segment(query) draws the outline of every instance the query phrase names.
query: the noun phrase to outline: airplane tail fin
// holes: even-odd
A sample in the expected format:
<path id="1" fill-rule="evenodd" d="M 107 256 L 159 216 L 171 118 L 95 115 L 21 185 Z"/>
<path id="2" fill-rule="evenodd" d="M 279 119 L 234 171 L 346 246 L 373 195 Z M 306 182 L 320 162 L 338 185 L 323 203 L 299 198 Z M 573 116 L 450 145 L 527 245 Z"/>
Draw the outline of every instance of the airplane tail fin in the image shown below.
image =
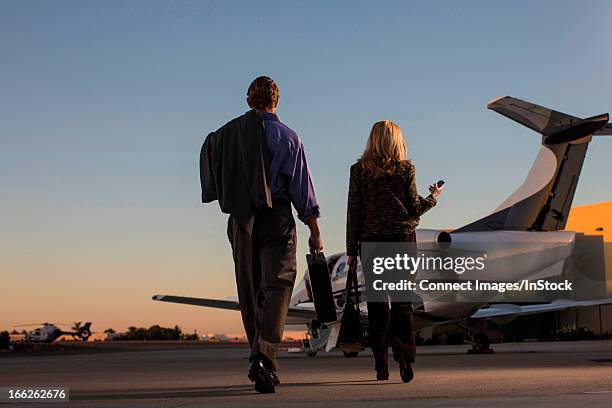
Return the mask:
<path id="1" fill-rule="evenodd" d="M 607 113 L 583 119 L 511 97 L 506 96 L 495 99 L 488 103 L 487 107 L 541 134 L 542 138 L 540 151 L 527 177 L 521 186 L 494 210 L 492 214 L 456 230 L 456 232 L 502 230 L 547 231 L 564 229 L 588 146 L 593 136 L 612 135 L 612 124 L 608 123 L 610 117 Z"/>

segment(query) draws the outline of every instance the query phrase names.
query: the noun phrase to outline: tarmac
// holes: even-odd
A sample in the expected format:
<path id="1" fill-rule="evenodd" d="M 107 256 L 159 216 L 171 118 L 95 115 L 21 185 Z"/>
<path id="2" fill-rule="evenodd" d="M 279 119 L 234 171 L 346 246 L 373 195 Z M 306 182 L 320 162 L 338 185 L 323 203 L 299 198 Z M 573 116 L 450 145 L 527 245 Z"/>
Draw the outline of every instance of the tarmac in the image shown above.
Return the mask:
<path id="1" fill-rule="evenodd" d="M 130 351 L 105 352 L 59 355 L 16 355 L 0 357 L 0 386 L 61 386 L 70 388 L 70 403 L 11 403 L 11 407 L 49 407 L 58 406 L 81 407 L 276 407 L 493 407 L 612 407 L 612 341 L 587 341 L 589 342 L 519 343 L 494 344 L 495 353 L 488 355 L 466 355 L 467 345 L 419 347 L 415 369 L 416 377 L 409 385 L 401 382 L 397 365 L 390 362 L 390 381 L 375 381 L 372 355 L 366 351 L 356 358 L 345 358 L 340 352 L 320 353 L 315 357 L 298 354 L 279 353 L 281 383 L 275 394 L 261 395 L 256 393 L 246 376 L 248 365 L 248 351 L 245 347 L 227 346 L 194 347 L 165 349 L 133 347 Z"/>

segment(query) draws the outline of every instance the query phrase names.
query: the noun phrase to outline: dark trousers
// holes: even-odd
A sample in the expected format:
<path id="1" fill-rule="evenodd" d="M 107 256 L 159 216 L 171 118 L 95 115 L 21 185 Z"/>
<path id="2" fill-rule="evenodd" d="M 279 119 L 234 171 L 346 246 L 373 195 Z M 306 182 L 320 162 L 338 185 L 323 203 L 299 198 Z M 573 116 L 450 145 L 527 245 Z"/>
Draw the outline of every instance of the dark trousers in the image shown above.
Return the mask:
<path id="1" fill-rule="evenodd" d="M 408 362 L 415 362 L 416 346 L 412 303 L 408 302 L 391 302 L 391 308 L 388 302 L 367 302 L 368 314 L 368 337 L 375 359 L 376 370 L 388 367 L 388 347 L 391 345 L 395 362 L 403 356 Z M 373 236 L 369 236 L 363 241 L 376 242 L 416 242 L 416 234 L 413 232 L 409 234 L 400 234 Z"/>
<path id="2" fill-rule="evenodd" d="M 277 365 L 276 352 L 282 338 L 288 308 L 296 275 L 296 233 L 295 224 L 289 203 L 275 203 L 272 209 L 263 210 L 256 213 L 251 235 L 230 216 L 228 223 L 228 237 L 232 246 L 238 295 L 243 323 L 251 349 L 251 358 L 262 353 L 273 365 L 276 369 Z"/>
<path id="3" fill-rule="evenodd" d="M 387 367 L 388 363 L 388 347 L 391 345 L 395 362 L 402 356 L 409 362 L 414 362 L 416 350 L 412 303 L 391 302 L 391 308 L 387 302 L 367 302 L 369 324 L 368 325 L 368 332 L 369 342 L 375 357 L 375 365 L 378 370 Z"/>

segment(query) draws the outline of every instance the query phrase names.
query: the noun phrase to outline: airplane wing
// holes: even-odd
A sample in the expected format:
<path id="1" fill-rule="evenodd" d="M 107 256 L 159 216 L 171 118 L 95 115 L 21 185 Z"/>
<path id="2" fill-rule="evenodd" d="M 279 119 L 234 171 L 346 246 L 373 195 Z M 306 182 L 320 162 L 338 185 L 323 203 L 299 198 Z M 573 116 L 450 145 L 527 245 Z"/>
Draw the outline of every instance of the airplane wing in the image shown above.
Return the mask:
<path id="1" fill-rule="evenodd" d="M 469 317 L 474 318 L 486 318 L 509 317 L 515 317 L 554 311 L 560 311 L 575 308 L 612 304 L 612 298 L 582 301 L 566 300 L 558 300 L 550 303 L 525 305 L 509 304 L 496 304 L 477 310 L 474 314 Z"/>
<path id="2" fill-rule="evenodd" d="M 212 299 L 165 295 L 154 295 L 151 299 L 158 301 L 191 305 L 197 306 L 231 310 L 240 310 L 240 306 L 237 301 L 229 300 Z M 289 325 L 306 324 L 316 319 L 316 312 L 312 303 L 310 304 L 305 303 L 298 306 L 290 306 L 288 311 L 286 324 Z"/>

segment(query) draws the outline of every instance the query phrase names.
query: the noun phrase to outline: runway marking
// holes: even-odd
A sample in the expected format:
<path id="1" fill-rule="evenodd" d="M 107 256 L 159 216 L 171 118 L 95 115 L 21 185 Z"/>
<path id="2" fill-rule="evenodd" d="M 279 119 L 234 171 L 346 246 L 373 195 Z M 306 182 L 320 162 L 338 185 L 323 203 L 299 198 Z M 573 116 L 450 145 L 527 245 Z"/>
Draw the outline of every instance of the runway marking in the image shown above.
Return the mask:
<path id="1" fill-rule="evenodd" d="M 585 392 L 582 394 L 612 394 L 612 391 L 604 390 L 600 391 L 595 391 Z"/>

